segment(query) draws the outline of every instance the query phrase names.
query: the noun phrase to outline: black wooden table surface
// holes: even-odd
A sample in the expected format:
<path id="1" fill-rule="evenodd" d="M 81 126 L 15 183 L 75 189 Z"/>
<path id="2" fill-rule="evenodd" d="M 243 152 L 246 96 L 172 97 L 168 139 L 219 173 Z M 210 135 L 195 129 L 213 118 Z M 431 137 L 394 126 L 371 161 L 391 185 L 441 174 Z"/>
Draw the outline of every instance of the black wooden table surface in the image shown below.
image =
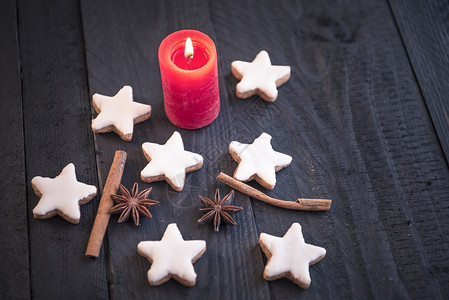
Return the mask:
<path id="1" fill-rule="evenodd" d="M 7 299 L 37 298 L 105 299 L 178 298 L 268 299 L 309 298 L 425 298 L 440 299 L 449 297 L 449 118 L 448 114 L 449 44 L 449 7 L 446 1 L 393 0 L 385 1 L 328 0 L 298 1 L 166 1 L 54 1 L 10 0 L 0 2 L 0 99 L 2 208 L 0 212 L 0 297 Z M 117 216 L 112 216 L 99 259 L 88 259 L 84 255 L 101 194 L 81 208 L 81 222 L 74 226 L 57 216 L 47 220 L 34 220 L 32 210 L 38 202 L 29 182 L 36 175 L 54 177 L 70 162 L 75 163 L 78 180 L 96 186 L 102 191 L 114 153 L 118 149 L 126 150 L 128 157 L 122 183 L 129 188 L 136 181 L 143 187 L 154 187 L 150 196 L 161 203 L 151 211 L 154 219 L 145 219 L 138 228 L 130 222 L 117 224 Z M 182 130 L 171 124 L 165 115 L 157 51 L 160 43 L 169 33 L 186 28 L 198 29 L 209 35 L 217 43 L 221 108 L 219 118 L 208 127 L 198 130 Z M 292 165 L 277 174 L 277 184 L 274 190 L 265 192 L 274 197 L 292 200 L 301 197 L 333 199 L 331 211 L 321 213 L 292 211 L 271 206 L 237 193 L 235 203 L 245 208 L 235 216 L 238 227 L 222 226 L 217 234 L 210 225 L 200 225 L 195 221 L 201 216 L 198 195 L 212 197 L 217 186 L 224 193 L 230 189 L 215 179 L 220 170 L 231 175 L 237 166 L 227 151 L 232 140 L 249 143 L 263 132 L 272 134 L 274 148 L 293 157 Z M 137 242 L 144 240 L 159 240 L 168 224 L 176 222 L 185 239 L 204 239 L 208 250 L 194 265 L 198 277 L 195 287 L 187 288 L 173 280 L 158 287 L 150 287 L 145 276 L 151 264 L 137 253 Z M 304 291 L 286 279 L 269 282 L 261 277 L 266 260 L 257 242 L 261 232 L 282 236 L 294 221 L 301 223 L 306 242 L 327 248 L 327 256 L 311 268 L 312 285 Z M 204 168 L 188 174 L 183 192 L 175 192 L 164 182 L 147 184 L 140 181 L 139 175 L 146 163 L 140 146 L 146 141 L 164 143 L 176 129 L 182 134 L 186 149 L 204 155 Z M 94 114 L 90 97 L 95 93 L 113 95 L 124 85 L 132 85 L 136 101 L 153 105 L 153 113 L 149 120 L 135 126 L 133 141 L 124 143 L 115 133 L 93 134 L 90 125 Z M 270 104 L 257 97 L 242 100 L 235 97 L 236 80 L 231 74 L 230 65 L 233 60 L 251 60 L 262 49 L 269 52 L 273 64 L 292 66 L 291 79 L 279 89 L 279 99 Z"/>

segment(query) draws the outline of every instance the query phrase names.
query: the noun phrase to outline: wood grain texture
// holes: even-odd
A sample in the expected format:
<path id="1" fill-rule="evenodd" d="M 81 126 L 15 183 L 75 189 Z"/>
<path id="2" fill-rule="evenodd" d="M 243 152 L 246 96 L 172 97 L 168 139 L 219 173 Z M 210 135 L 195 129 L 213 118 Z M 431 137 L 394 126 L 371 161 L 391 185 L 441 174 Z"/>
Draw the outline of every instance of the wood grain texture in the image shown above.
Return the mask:
<path id="1" fill-rule="evenodd" d="M 447 161 L 446 71 L 447 59 L 447 5 L 441 2 L 300 0 L 284 2 L 245 0 L 213 1 L 170 1 L 70 0 L 42 2 L 19 0 L 9 1 L 0 3 L 0 35 L 3 39 L 0 60 L 0 109 L 5 117 L 0 119 L 2 154 L 7 172 L 0 173 L 7 208 L 0 213 L 1 291 L 4 298 L 140 299 L 144 298 L 167 299 L 191 298 L 253 299 L 392 298 L 445 299 L 449 297 L 449 173 Z M 221 104 L 220 116 L 210 126 L 197 130 L 182 130 L 172 125 L 165 116 L 157 53 L 160 42 L 171 32 L 187 28 L 197 29 L 209 35 L 217 45 Z M 273 149 L 293 156 L 292 165 L 277 173 L 277 186 L 269 192 L 255 183 L 249 183 L 272 197 L 281 199 L 314 198 L 334 199 L 329 212 L 290 211 L 265 204 L 237 192 L 233 203 L 244 210 L 233 216 L 239 226 L 223 226 L 215 233 L 211 224 L 199 225 L 196 220 L 202 216 L 198 194 L 212 199 L 216 187 L 225 195 L 230 189 L 215 179 L 220 171 L 231 175 L 237 166 L 227 149 L 232 139 L 249 144 L 264 131 L 272 135 Z M 154 187 L 149 197 L 161 202 L 151 210 L 153 219 L 142 219 L 138 228 L 131 222 L 117 224 L 118 216 L 112 216 L 99 259 L 87 259 L 84 255 L 100 197 L 115 151 L 121 149 L 129 153 L 122 182 L 128 188 L 138 181 L 140 189 Z M 144 240 L 160 240 L 168 224 L 177 222 L 184 239 L 204 239 L 207 244 L 207 251 L 194 265 L 198 277 L 195 287 L 187 288 L 172 280 L 158 287 L 151 287 L 146 278 L 151 264 L 137 253 L 137 243 Z M 294 222 L 301 223 L 306 242 L 327 248 L 327 256 L 311 268 L 312 285 L 304 291 L 286 279 L 269 282 L 261 278 L 266 259 L 257 243 L 260 232 L 282 236 Z M 75 163 L 78 180 L 99 186 L 99 196 L 81 208 L 81 223 L 72 225 L 57 216 L 47 220 L 34 220 L 32 211 L 38 200 L 31 187 L 31 179 L 37 175 L 55 177 L 68 162 Z M 165 143 L 175 129 L 181 133 L 186 149 L 204 155 L 204 167 L 187 175 L 183 192 L 177 193 L 165 182 L 147 184 L 140 180 L 140 172 L 147 163 L 141 149 L 142 142 Z M 124 84 L 133 86 L 135 101 L 152 105 L 152 118 L 135 126 L 133 140 L 125 143 L 116 133 L 91 134 L 91 118 L 96 115 L 91 106 L 91 94 L 114 95 Z M 237 81 L 231 73 L 232 60 L 251 61 L 261 49 L 268 50 L 273 64 L 292 66 L 291 79 L 280 87 L 277 101 L 269 104 L 257 96 L 239 100 L 234 94 Z M 22 68 L 22 90 L 20 84 L 19 61 Z"/>
<path id="2" fill-rule="evenodd" d="M 112 216 L 108 231 L 107 255 L 112 276 L 110 280 L 111 298 L 124 299 L 153 297 L 157 299 L 196 298 L 210 298 L 218 296 L 228 299 L 245 298 L 268 299 L 268 284 L 262 279 L 263 261 L 257 242 L 257 234 L 250 203 L 245 195 L 236 197 L 235 204 L 245 208 L 235 216 L 238 227 L 223 226 L 216 234 L 211 224 L 201 225 L 196 222 L 202 215 L 198 210 L 202 205 L 198 195 L 212 198 L 216 187 L 223 188 L 220 193 L 225 194 L 229 192 L 228 188 L 216 182 L 215 178 L 220 168 L 233 163 L 226 153 L 232 128 L 232 116 L 227 108 L 227 102 L 222 102 L 222 109 L 218 119 L 211 126 L 198 130 L 182 130 L 169 123 L 164 111 L 162 89 L 157 54 L 159 44 L 169 34 L 177 30 L 188 28 L 197 29 L 215 38 L 206 1 L 138 1 L 134 2 L 122 1 L 82 1 L 82 10 L 90 94 L 99 93 L 112 96 L 125 84 L 133 87 L 135 101 L 152 105 L 152 115 L 150 119 L 135 126 L 132 142 L 124 142 L 115 133 L 95 134 L 100 185 L 104 183 L 108 169 L 106 165 L 112 158 L 115 150 L 122 149 L 129 154 L 122 181 L 129 190 L 136 181 L 141 189 L 154 187 L 148 198 L 161 202 L 151 210 L 153 218 L 141 221 L 141 226 L 136 227 L 132 222 L 117 224 L 118 216 Z M 146 278 L 151 264 L 137 253 L 137 244 L 144 240 L 160 240 L 167 225 L 176 222 L 184 239 L 201 239 L 207 242 L 207 251 L 194 265 L 198 277 L 195 287 L 187 288 L 172 280 L 158 287 L 151 287 Z M 183 192 L 176 192 L 165 182 L 146 184 L 140 180 L 140 172 L 147 164 L 141 148 L 143 142 L 165 143 L 176 129 L 181 133 L 186 150 L 200 153 L 204 158 L 204 165 L 200 170 L 187 174 Z M 222 93 L 220 97 L 227 99 L 226 94 Z"/>
<path id="3" fill-rule="evenodd" d="M 0 59 L 0 110 L 2 114 L 0 121 L 1 132 L 0 137 L 0 154 L 2 165 L 0 173 L 0 187 L 3 192 L 2 201 L 2 208 L 0 212 L 0 227 L 2 231 L 0 238 L 0 283 L 0 293 L 4 299 L 10 298 L 23 299 L 29 298 L 30 294 L 28 248 L 28 232 L 26 212 L 27 208 L 26 198 L 24 145 L 23 136 L 22 101 L 18 40 L 16 5 L 15 1 L 1 1 L 0 6 L 0 38 L 2 42 L 2 49 Z"/>
<path id="4" fill-rule="evenodd" d="M 449 68 L 449 49 L 448 45 L 449 35 L 449 5 L 447 1 L 436 0 L 432 1 L 408 1 L 397 0 L 389 2 L 397 25 L 424 99 L 437 133 L 447 161 L 449 157 L 449 111 L 448 107 L 449 99 Z"/>
<path id="5" fill-rule="evenodd" d="M 275 189 L 266 193 L 277 198 L 311 197 L 333 199 L 331 211 L 324 213 L 286 211 L 253 201 L 253 207 L 258 231 L 282 236 L 294 221 L 302 224 L 306 241 L 327 248 L 327 256 L 311 268 L 312 286 L 306 291 L 295 289 L 287 279 L 270 282 L 270 295 L 278 300 L 300 297 L 313 298 L 427 298 L 444 298 L 449 292 L 447 283 L 449 279 L 448 229 L 449 214 L 447 193 L 449 188 L 447 167 L 390 12 L 386 2 L 332 1 L 298 1 L 269 6 L 255 1 L 210 1 L 210 9 L 223 68 L 222 73 L 226 74 L 226 88 L 237 131 L 235 136 L 240 142 L 249 143 L 263 131 L 273 135 L 273 149 L 293 155 L 292 165 L 277 173 L 278 182 Z M 230 73 L 230 65 L 233 60 L 252 60 L 261 49 L 268 50 L 273 64 L 292 65 L 292 78 L 279 89 L 279 96 L 275 103 L 269 105 L 256 96 L 243 101 L 234 96 L 236 81 Z M 231 168 L 222 170 L 228 174 L 234 172 L 235 164 Z"/>
<path id="6" fill-rule="evenodd" d="M 20 48 L 23 76 L 24 130 L 25 136 L 30 257 L 31 297 L 38 299 L 70 298 L 75 299 L 108 298 L 105 259 L 91 260 L 83 256 L 98 204 L 98 195 L 91 201 L 81 207 L 81 219 L 79 225 L 73 225 L 56 216 L 47 220 L 33 219 L 32 210 L 40 200 L 33 192 L 30 181 L 35 176 L 56 177 L 69 162 L 75 163 L 77 179 L 84 183 L 97 185 L 93 139 L 90 127 L 90 111 L 79 8 L 77 1 L 55 1 L 39 2 L 26 0 L 18 2 Z"/>

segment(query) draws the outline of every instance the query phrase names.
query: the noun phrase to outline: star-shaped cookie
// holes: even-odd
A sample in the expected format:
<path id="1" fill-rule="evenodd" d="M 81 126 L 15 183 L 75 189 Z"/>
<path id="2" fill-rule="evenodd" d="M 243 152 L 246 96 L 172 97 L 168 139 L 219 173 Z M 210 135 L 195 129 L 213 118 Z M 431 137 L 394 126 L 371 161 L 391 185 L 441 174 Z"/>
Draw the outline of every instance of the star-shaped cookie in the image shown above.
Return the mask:
<path id="1" fill-rule="evenodd" d="M 142 149 L 145 156 L 149 162 L 145 168 L 141 171 L 141 177 L 142 181 L 150 183 L 156 181 L 166 180 L 172 188 L 178 192 L 182 190 L 184 185 L 186 172 L 189 172 L 197 170 L 201 168 L 203 164 L 203 157 L 198 154 L 184 150 L 183 142 L 180 133 L 175 131 L 168 141 L 163 145 L 147 142 L 142 145 Z"/>
<path id="2" fill-rule="evenodd" d="M 309 270 L 309 266 L 314 264 L 324 258 L 326 251 L 324 248 L 305 243 L 299 223 L 294 223 L 282 238 L 270 235 L 265 233 L 261 233 L 259 240 L 260 245 L 268 260 L 264 270 L 263 277 L 267 280 L 275 280 L 280 278 L 287 277 L 302 288 L 306 289 L 310 286 L 311 280 Z"/>
<path id="3" fill-rule="evenodd" d="M 131 141 L 133 134 L 133 130 L 134 124 L 141 122 L 149 118 L 151 114 L 151 106 L 139 103 L 133 101 L 133 97 L 132 88 L 129 86 L 124 86 L 115 96 L 111 97 L 98 94 L 94 94 L 92 103 L 95 110 L 98 114 L 96 118 L 92 120 L 92 126 L 93 132 L 100 133 L 114 131 L 125 141 Z"/>
<path id="4" fill-rule="evenodd" d="M 251 63 L 242 61 L 233 61 L 231 65 L 231 69 L 234 76 L 241 81 L 236 85 L 236 95 L 240 98 L 247 98 L 255 94 L 257 94 L 266 101 L 271 102 L 275 101 L 278 95 L 278 90 L 276 89 L 290 78 L 290 66 L 275 66 L 271 65 L 271 61 L 267 52 L 262 49 Z"/>
<path id="5" fill-rule="evenodd" d="M 56 178 L 52 178 L 37 176 L 33 178 L 31 182 L 35 193 L 40 199 L 37 205 L 33 210 L 34 217 L 37 218 L 44 219 L 49 218 L 57 214 L 69 222 L 75 224 L 79 223 L 80 217 L 80 206 L 88 202 L 96 195 L 97 189 L 95 186 L 77 182 L 74 163 L 69 163 Z"/>
<path id="6" fill-rule="evenodd" d="M 195 285 L 196 279 L 196 274 L 193 265 L 194 262 L 201 257 L 206 250 L 206 242 L 202 240 L 193 240 L 185 241 L 182 237 L 180 232 L 176 224 L 174 223 L 168 225 L 164 234 L 160 241 L 143 241 L 138 244 L 138 253 L 148 259 L 152 264 L 148 274 L 148 278 L 150 285 L 155 286 L 159 285 L 173 278 L 182 284 L 189 287 Z"/>
<path id="7" fill-rule="evenodd" d="M 292 160 L 291 156 L 273 150 L 271 143 L 272 137 L 266 133 L 262 133 L 259 137 L 254 140 L 252 144 L 245 144 L 234 141 L 230 142 L 229 151 L 235 161 L 240 163 L 234 173 L 233 177 L 241 181 L 249 181 L 254 179 L 265 188 L 272 190 L 276 183 L 276 172 L 289 165 Z"/>

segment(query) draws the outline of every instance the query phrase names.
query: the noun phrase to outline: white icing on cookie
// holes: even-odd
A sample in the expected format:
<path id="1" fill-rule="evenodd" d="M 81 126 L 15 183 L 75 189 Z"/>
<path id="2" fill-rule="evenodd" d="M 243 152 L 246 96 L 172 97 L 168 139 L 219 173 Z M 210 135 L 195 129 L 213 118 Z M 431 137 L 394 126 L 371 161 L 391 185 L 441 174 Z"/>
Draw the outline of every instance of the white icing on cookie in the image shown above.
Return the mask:
<path id="1" fill-rule="evenodd" d="M 267 96 L 261 95 L 266 101 L 274 101 L 277 97 L 278 93 L 277 86 L 279 86 L 288 80 L 290 76 L 290 66 L 275 66 L 271 65 L 271 61 L 267 52 L 262 49 L 251 63 L 242 61 L 233 61 L 231 65 L 234 75 L 241 80 L 236 86 L 237 96 L 241 98 L 246 98 L 260 91 Z M 255 91 L 252 93 L 248 92 Z"/>
<path id="2" fill-rule="evenodd" d="M 202 156 L 193 152 L 185 151 L 182 139 L 179 132 L 175 131 L 168 141 L 163 145 L 147 142 L 142 145 L 142 149 L 146 157 L 151 159 L 145 168 L 141 172 L 142 181 L 145 178 L 159 176 L 164 176 L 175 189 L 176 190 L 182 189 L 185 179 L 186 169 L 197 166 L 198 170 L 202 166 L 203 160 Z"/>
<path id="3" fill-rule="evenodd" d="M 262 180 L 267 183 L 270 187 L 274 188 L 276 181 L 276 168 L 280 169 L 281 168 L 289 165 L 292 160 L 291 156 L 273 150 L 271 143 L 272 137 L 266 133 L 262 133 L 259 137 L 254 140 L 252 144 L 243 144 L 236 141 L 232 141 L 229 147 L 229 151 L 237 155 L 240 160 L 239 164 L 234 174 L 234 178 L 235 178 L 241 181 L 248 181 L 253 175 L 257 175 Z"/>
<path id="4" fill-rule="evenodd" d="M 36 190 L 42 195 L 37 205 L 33 210 L 33 215 L 42 216 L 50 212 L 57 210 L 73 220 L 80 220 L 80 210 L 79 201 L 86 198 L 91 198 L 96 194 L 97 190 L 95 186 L 77 182 L 74 163 L 69 163 L 56 178 L 52 178 L 37 176 L 33 178 L 31 182 L 35 190 Z"/>
<path id="5" fill-rule="evenodd" d="M 270 253 L 265 253 L 269 259 L 264 270 L 264 278 L 267 279 L 282 274 L 288 273 L 299 283 L 301 287 L 306 288 L 310 285 L 311 281 L 309 270 L 309 266 L 319 261 L 325 256 L 326 252 L 324 248 L 305 243 L 301 229 L 301 225 L 298 223 L 294 223 L 282 238 L 270 235 L 265 233 L 261 233 L 259 240 L 263 250 L 265 247 Z"/>
<path id="6" fill-rule="evenodd" d="M 92 128 L 95 132 L 100 131 L 105 128 L 111 126 L 115 127 L 119 132 L 120 136 L 132 135 L 134 123 L 140 122 L 149 118 L 151 111 L 151 106 L 135 102 L 133 100 L 132 88 L 129 86 L 124 86 L 115 96 L 111 97 L 98 94 L 93 94 L 93 105 L 101 111 L 96 118 L 92 120 Z"/>
<path id="7" fill-rule="evenodd" d="M 184 285 L 193 286 L 197 276 L 194 270 L 193 263 L 203 254 L 206 249 L 206 242 L 203 240 L 194 240 L 184 241 L 176 224 L 174 223 L 168 225 L 162 238 L 160 241 L 143 241 L 138 244 L 138 252 L 143 256 L 147 257 L 152 264 L 148 274 L 148 280 L 151 285 L 158 285 L 168 280 L 173 276 L 178 277 Z"/>

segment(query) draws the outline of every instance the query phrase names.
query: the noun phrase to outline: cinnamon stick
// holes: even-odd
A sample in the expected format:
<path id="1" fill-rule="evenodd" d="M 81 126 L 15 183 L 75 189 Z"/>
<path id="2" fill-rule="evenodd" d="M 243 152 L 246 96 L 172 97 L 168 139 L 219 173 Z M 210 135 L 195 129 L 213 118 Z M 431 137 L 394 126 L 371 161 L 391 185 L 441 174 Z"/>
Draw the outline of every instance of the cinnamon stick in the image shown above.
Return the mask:
<path id="1" fill-rule="evenodd" d="M 220 181 L 244 194 L 256 199 L 275 206 L 288 209 L 296 210 L 319 211 L 325 211 L 329 210 L 331 206 L 332 200 L 324 199 L 308 199 L 300 198 L 295 201 L 287 201 L 273 198 L 250 186 L 221 172 L 220 172 L 217 178 Z"/>
<path id="2" fill-rule="evenodd" d="M 115 152 L 114 157 L 103 191 L 95 220 L 92 229 L 85 255 L 91 257 L 98 258 L 103 240 L 110 217 L 109 211 L 113 207 L 114 203 L 111 197 L 112 194 L 116 194 L 122 177 L 127 156 L 127 152 L 120 150 Z"/>

